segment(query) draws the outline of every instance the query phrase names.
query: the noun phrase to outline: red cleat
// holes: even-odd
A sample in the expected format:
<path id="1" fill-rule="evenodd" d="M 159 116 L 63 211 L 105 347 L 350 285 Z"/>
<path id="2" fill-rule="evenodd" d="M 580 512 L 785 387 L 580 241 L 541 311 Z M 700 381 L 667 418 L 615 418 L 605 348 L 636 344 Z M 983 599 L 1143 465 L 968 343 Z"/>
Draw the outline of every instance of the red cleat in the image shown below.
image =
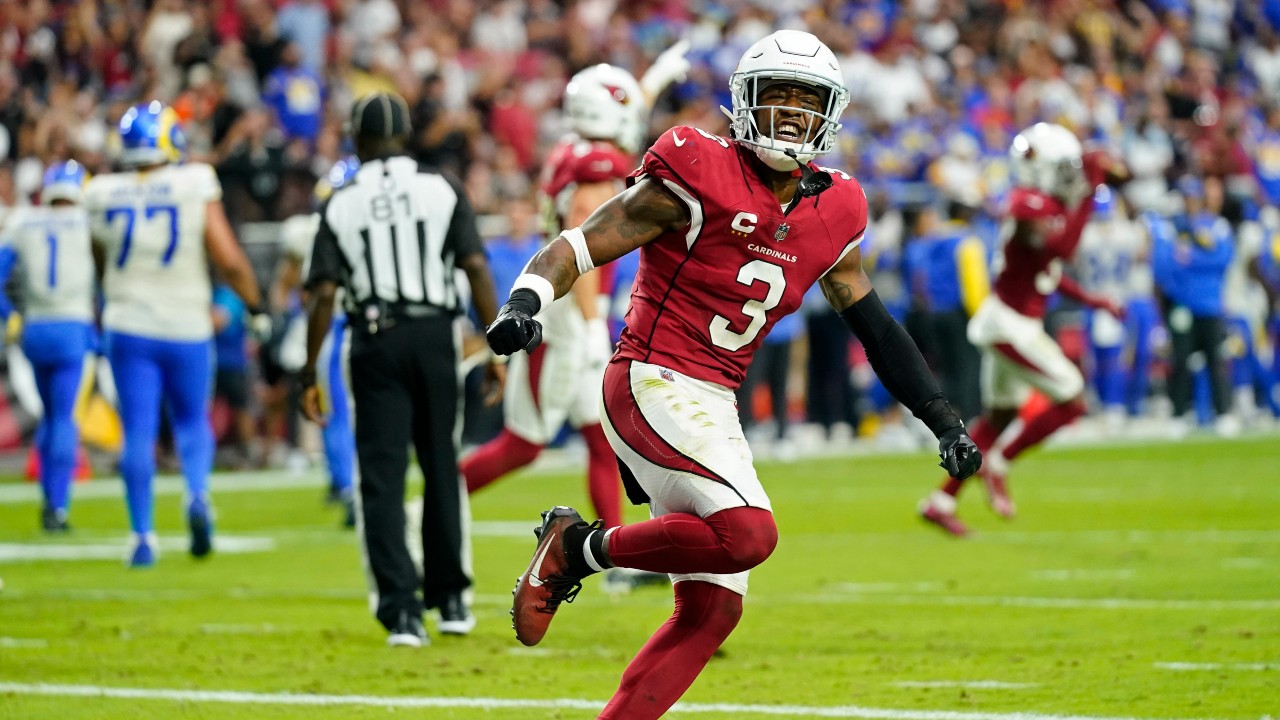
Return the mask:
<path id="1" fill-rule="evenodd" d="M 570 572 L 564 549 L 563 537 L 565 529 L 577 524 L 587 525 L 577 511 L 569 507 L 557 506 L 541 514 L 544 522 L 534 533 L 540 539 L 536 552 L 527 570 L 518 580 L 513 592 L 514 600 L 511 612 L 517 639 L 526 646 L 533 646 L 542 640 L 556 611 L 562 603 L 573 601 L 582 587 L 581 579 Z"/>
<path id="2" fill-rule="evenodd" d="M 1008 492 L 1007 484 L 1008 462 L 1001 453 L 995 451 L 979 471 L 987 496 L 989 506 L 998 515 L 1006 519 L 1012 519 L 1016 513 L 1016 507 Z"/>
<path id="3" fill-rule="evenodd" d="M 937 490 L 920 502 L 918 510 L 921 518 L 955 537 L 966 537 L 969 533 L 969 529 L 956 517 L 956 498 L 941 491 Z"/>

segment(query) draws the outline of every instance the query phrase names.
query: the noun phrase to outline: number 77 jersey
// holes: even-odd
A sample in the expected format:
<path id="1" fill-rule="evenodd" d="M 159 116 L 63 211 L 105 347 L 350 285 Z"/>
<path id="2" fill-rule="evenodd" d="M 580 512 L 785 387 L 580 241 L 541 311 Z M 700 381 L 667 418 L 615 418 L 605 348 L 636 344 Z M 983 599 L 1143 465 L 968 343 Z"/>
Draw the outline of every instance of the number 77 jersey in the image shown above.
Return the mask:
<path id="1" fill-rule="evenodd" d="M 85 201 L 94 241 L 103 246 L 105 259 L 103 328 L 153 339 L 199 342 L 212 336 L 210 279 L 205 244 L 206 203 L 221 200 L 221 188 L 211 166 L 194 163 L 182 165 L 168 165 L 153 170 L 107 174 L 94 177 L 85 189 Z"/>
<path id="2" fill-rule="evenodd" d="M 867 201 L 859 184 L 843 172 L 829 170 L 835 184 L 816 197 L 797 198 L 785 213 L 765 179 L 770 172 L 749 148 L 694 128 L 678 127 L 664 133 L 646 154 L 642 164 L 628 182 L 657 182 L 688 207 L 689 226 L 663 235 L 643 247 L 619 351 L 621 357 L 664 366 L 689 376 L 735 389 L 741 383 L 754 352 L 777 320 L 799 309 L 805 292 L 861 242 L 867 223 Z"/>

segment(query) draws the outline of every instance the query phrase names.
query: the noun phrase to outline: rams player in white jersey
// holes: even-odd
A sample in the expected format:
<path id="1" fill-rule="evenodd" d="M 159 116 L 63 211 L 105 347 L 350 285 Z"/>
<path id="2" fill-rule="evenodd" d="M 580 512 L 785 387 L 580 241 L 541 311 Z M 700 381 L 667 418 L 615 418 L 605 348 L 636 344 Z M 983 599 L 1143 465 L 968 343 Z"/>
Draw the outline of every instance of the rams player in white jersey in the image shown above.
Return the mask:
<path id="1" fill-rule="evenodd" d="M 212 509 L 207 485 L 215 445 L 209 417 L 210 389 L 213 367 L 210 260 L 225 281 L 254 311 L 256 325 L 263 319 L 259 290 L 251 265 L 236 240 L 221 204 L 221 187 L 210 165 L 180 162 L 184 143 L 174 110 L 155 101 L 128 109 L 119 124 L 124 171 L 93 178 L 86 189 L 86 201 L 99 263 L 104 270 L 104 340 L 118 390 L 124 442 L 120 463 L 134 543 L 128 562 L 134 567 L 148 567 L 156 562 L 151 483 L 155 471 L 154 450 L 162 403 L 168 411 L 187 487 L 186 514 L 191 534 L 190 553 L 201 558 L 212 550 Z"/>
<path id="2" fill-rule="evenodd" d="M 322 428 L 323 447 L 330 478 L 328 500 L 341 504 L 344 510 L 343 526 L 351 528 L 355 527 L 354 497 L 355 447 L 351 415 L 351 398 L 344 375 L 350 342 L 346 333 L 347 317 L 345 312 L 334 313 L 330 329 L 319 352 L 317 383 L 327 406 L 327 422 Z M 282 226 L 283 257 L 277 285 L 285 294 L 299 290 L 308 273 L 311 255 L 320 221 L 319 214 L 314 212 L 307 215 L 297 215 L 286 220 Z M 317 205 L 327 200 L 334 190 L 350 182 L 359 167 L 359 161 L 354 155 L 340 159 L 326 175 L 317 182 L 314 193 Z M 343 292 L 338 289 L 334 304 L 342 306 Z"/>
<path id="3" fill-rule="evenodd" d="M 45 531 L 62 532 L 69 529 L 67 518 L 79 431 L 73 417 L 88 352 L 94 344 L 93 315 L 94 278 L 87 216 L 81 204 L 87 175 L 85 169 L 73 160 L 54 165 L 45 173 L 40 206 L 19 209 L 10 215 L 0 236 L 0 288 L 16 264 L 23 268 L 21 290 L 24 323 L 22 349 L 32 366 L 44 413 L 36 438 L 44 502 L 40 521 Z M 11 310 L 7 297 L 0 299 L 0 314 L 6 323 Z"/>

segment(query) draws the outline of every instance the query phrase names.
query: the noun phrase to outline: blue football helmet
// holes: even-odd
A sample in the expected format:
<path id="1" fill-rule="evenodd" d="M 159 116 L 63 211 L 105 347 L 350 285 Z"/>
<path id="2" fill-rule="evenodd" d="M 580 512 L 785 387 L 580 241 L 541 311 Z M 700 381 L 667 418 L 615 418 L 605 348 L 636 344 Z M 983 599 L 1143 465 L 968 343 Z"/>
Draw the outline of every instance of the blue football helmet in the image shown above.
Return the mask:
<path id="1" fill-rule="evenodd" d="M 54 164 L 47 169 L 43 178 L 41 200 L 42 204 L 49 204 L 56 200 L 64 200 L 79 204 L 83 197 L 83 188 L 88 179 L 88 174 L 84 166 L 73 160 Z"/>
<path id="2" fill-rule="evenodd" d="M 339 159 L 324 177 L 318 180 L 314 189 L 314 200 L 317 206 L 332 196 L 333 191 L 349 183 L 360 167 L 360 163 L 357 157 L 351 155 Z"/>
<path id="3" fill-rule="evenodd" d="M 179 162 L 186 147 L 185 138 L 181 130 L 176 112 L 171 108 L 158 101 L 132 106 L 121 119 L 118 128 L 123 150 L 121 161 L 125 166 L 136 167 Z"/>

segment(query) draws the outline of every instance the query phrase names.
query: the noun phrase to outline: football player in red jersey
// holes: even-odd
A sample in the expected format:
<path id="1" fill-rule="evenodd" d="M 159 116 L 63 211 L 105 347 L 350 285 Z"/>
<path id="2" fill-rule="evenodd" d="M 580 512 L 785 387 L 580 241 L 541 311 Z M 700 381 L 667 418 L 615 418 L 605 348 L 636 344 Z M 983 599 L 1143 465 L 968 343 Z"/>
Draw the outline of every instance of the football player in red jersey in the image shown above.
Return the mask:
<path id="1" fill-rule="evenodd" d="M 738 419 L 733 395 L 756 348 L 777 319 L 798 309 L 805 291 L 815 283 L 861 341 L 886 386 L 938 435 L 943 466 L 957 478 L 974 473 L 981 457 L 936 384 L 913 341 L 886 311 L 862 269 L 860 245 L 868 218 L 863 188 L 846 174 L 811 165 L 812 158 L 833 148 L 848 95 L 834 54 L 811 34 L 786 29 L 749 47 L 731 78 L 731 140 L 685 126 L 666 131 L 647 152 L 628 189 L 602 205 L 581 226 L 567 230 L 533 257 L 486 336 L 493 350 L 503 355 L 536 348 L 542 336 L 536 313 L 569 290 L 578 276 L 639 247 L 641 257 L 621 342 L 604 374 L 604 429 L 619 459 L 629 498 L 650 504 L 651 521 L 609 528 L 586 524 L 572 508 L 556 507 L 543 514 L 536 554 L 517 584 L 512 614 L 518 640 L 529 646 L 541 641 L 558 606 L 575 598 L 584 577 L 614 565 L 672 574 L 676 611 L 628 666 L 619 688 L 599 718 L 657 719 L 682 695 L 740 619 L 749 570 L 769 557 L 777 542 L 777 528 Z"/>
<path id="2" fill-rule="evenodd" d="M 1016 185 L 1010 194 L 1008 217 L 1003 230 L 1004 242 L 992 294 L 978 308 L 968 327 L 968 338 L 984 352 L 983 378 L 984 412 L 971 426 L 972 437 L 986 460 L 980 472 L 993 510 L 1003 517 L 1012 517 L 1015 508 L 1005 486 L 1009 461 L 1085 413 L 1083 376 L 1043 327 L 1046 299 L 1055 292 L 1119 316 L 1123 311 L 1108 299 L 1085 292 L 1074 280 L 1062 274 L 1064 263 L 1071 259 L 1094 208 L 1094 190 L 1098 184 L 1123 182 L 1125 171 L 1101 151 L 1084 153 L 1076 134 L 1058 124 L 1038 123 L 1014 137 L 1010 151 Z M 969 532 L 956 516 L 956 498 L 965 478 L 950 477 L 920 504 L 921 517 L 955 536 Z M 1018 414 L 1032 387 L 1040 391 L 1053 403 L 1026 422 L 1011 440 L 995 451 L 991 450 Z"/>
<path id="3" fill-rule="evenodd" d="M 611 347 L 601 275 L 612 269 L 607 265 L 578 276 L 570 294 L 543 308 L 537 319 L 543 326 L 543 344 L 529 353 L 514 354 L 509 366 L 504 394 L 504 427 L 500 434 L 467 457 L 460 466 L 470 493 L 486 486 L 508 473 L 531 463 L 567 422 L 580 431 L 588 449 L 588 491 L 597 516 L 609 527 L 622 524 L 621 500 L 617 461 L 600 425 L 600 387 Z M 554 239 L 563 228 L 579 226 L 590 213 L 621 190 L 634 165 L 648 108 L 640 86 L 628 71 L 604 63 L 579 71 L 566 87 L 564 108 L 575 132 L 551 151 L 540 184 L 545 237 Z"/>

